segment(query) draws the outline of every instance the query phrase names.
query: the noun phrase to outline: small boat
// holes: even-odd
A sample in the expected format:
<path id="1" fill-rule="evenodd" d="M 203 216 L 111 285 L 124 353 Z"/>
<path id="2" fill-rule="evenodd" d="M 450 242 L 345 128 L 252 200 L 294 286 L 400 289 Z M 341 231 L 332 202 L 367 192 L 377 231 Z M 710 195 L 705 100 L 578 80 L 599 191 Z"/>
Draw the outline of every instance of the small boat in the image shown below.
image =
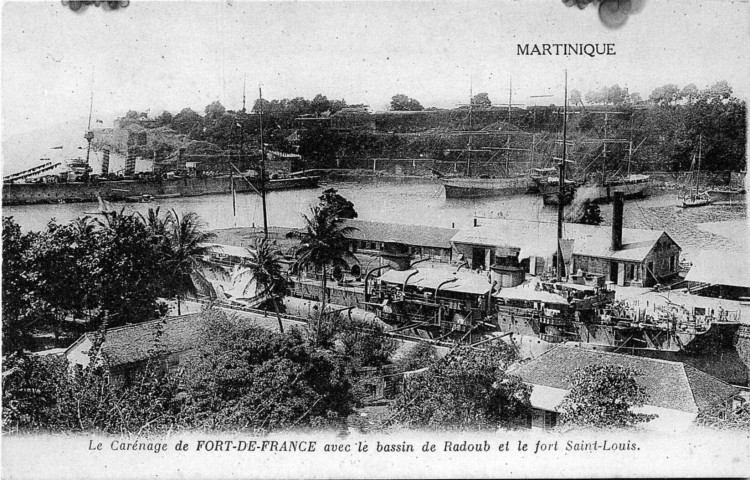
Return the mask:
<path id="1" fill-rule="evenodd" d="M 154 197 L 152 195 L 146 194 L 141 194 L 143 195 L 131 196 L 125 197 L 125 201 L 131 203 L 148 203 L 152 201 Z"/>
<path id="2" fill-rule="evenodd" d="M 181 196 L 181 194 L 179 193 L 173 193 L 169 194 L 162 194 L 154 195 L 153 198 L 156 199 L 163 199 L 176 198 Z"/>
<path id="3" fill-rule="evenodd" d="M 711 204 L 713 200 L 707 191 L 699 192 L 700 182 L 700 168 L 702 144 L 702 134 L 699 138 L 699 147 L 697 167 L 695 171 L 695 190 L 686 191 L 682 195 L 678 197 L 679 202 L 677 207 L 684 208 L 688 208 L 704 206 Z M 695 159 L 694 157 L 691 166 L 691 172 L 692 174 L 695 163 Z"/>
<path id="4" fill-rule="evenodd" d="M 713 201 L 712 197 L 706 192 L 702 192 L 698 193 L 687 194 L 681 197 L 680 196 L 681 204 L 678 204 L 678 207 L 683 208 L 688 208 L 704 206 L 711 204 Z"/>

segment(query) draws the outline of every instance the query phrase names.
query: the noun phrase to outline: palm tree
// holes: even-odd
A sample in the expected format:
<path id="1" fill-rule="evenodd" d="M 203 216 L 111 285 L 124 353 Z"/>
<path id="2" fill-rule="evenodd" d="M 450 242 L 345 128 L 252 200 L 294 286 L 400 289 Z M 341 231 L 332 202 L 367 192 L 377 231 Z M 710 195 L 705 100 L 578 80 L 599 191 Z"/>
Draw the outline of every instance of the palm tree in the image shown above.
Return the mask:
<path id="1" fill-rule="evenodd" d="M 172 215 L 168 214 L 164 216 L 160 215 L 160 207 L 154 208 L 149 208 L 146 216 L 137 211 L 137 214 L 141 221 L 147 228 L 150 234 L 157 238 L 167 238 Z"/>
<path id="2" fill-rule="evenodd" d="M 281 271 L 281 258 L 276 244 L 265 239 L 256 239 L 254 243 L 254 252 L 251 252 L 250 266 L 240 271 L 236 274 L 235 278 L 240 279 L 248 278 L 254 280 L 255 284 L 258 288 L 256 295 L 267 295 L 271 298 L 277 317 L 280 333 L 284 332 L 283 324 L 281 320 L 278 302 L 279 298 L 283 298 L 286 292 L 287 282 Z"/>
<path id="3" fill-rule="evenodd" d="M 294 231 L 289 236 L 301 238 L 301 244 L 297 250 L 297 265 L 301 268 L 312 265 L 315 269 L 322 269 L 321 284 L 322 298 L 320 314 L 318 318 L 316 330 L 316 344 L 320 331 L 321 319 L 325 312 L 326 302 L 328 267 L 334 267 L 348 268 L 345 258 L 353 256 L 348 251 L 348 236 L 357 228 L 343 226 L 343 220 L 329 209 L 313 206 L 311 210 L 311 216 L 303 215 L 305 226 L 303 230 L 298 232 Z"/>
<path id="4" fill-rule="evenodd" d="M 186 293 L 197 293 L 196 283 L 202 288 L 210 288 L 210 283 L 205 275 L 205 271 L 218 271 L 219 267 L 205 258 L 212 250 L 211 246 L 206 244 L 217 236 L 204 230 L 205 225 L 197 214 L 192 211 L 181 216 L 173 209 L 168 216 L 167 231 L 168 244 L 167 261 L 168 278 L 170 279 L 170 290 L 176 295 L 178 315 L 181 315 L 181 296 Z"/>

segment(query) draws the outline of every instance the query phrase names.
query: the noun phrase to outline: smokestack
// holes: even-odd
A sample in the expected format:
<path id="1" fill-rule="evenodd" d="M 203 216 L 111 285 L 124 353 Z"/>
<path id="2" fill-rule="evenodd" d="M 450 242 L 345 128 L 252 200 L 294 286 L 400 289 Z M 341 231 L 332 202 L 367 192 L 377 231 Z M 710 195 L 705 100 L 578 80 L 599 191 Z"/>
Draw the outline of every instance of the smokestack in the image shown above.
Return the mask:
<path id="1" fill-rule="evenodd" d="M 103 152 L 103 157 L 101 167 L 101 175 L 103 176 L 107 176 L 109 172 L 110 150 L 108 149 L 104 149 Z"/>
<path id="2" fill-rule="evenodd" d="M 623 192 L 615 192 L 614 195 L 613 214 L 612 233 L 612 250 L 616 251 L 622 249 L 623 213 L 624 209 Z"/>

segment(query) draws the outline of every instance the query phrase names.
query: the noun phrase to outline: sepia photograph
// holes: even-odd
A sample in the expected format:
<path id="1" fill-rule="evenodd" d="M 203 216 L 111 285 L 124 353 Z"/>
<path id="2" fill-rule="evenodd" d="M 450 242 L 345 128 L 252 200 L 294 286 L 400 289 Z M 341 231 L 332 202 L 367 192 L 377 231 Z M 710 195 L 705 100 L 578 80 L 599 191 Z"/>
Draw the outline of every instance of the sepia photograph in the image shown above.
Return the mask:
<path id="1" fill-rule="evenodd" d="M 434 1 L 52 0 L 2 3 L 0 167 L 2 171 L 2 474 L 4 478 L 510 478 L 748 476 L 750 444 L 750 226 L 747 209 L 747 101 L 750 94 L 750 0 L 438 0 Z"/>

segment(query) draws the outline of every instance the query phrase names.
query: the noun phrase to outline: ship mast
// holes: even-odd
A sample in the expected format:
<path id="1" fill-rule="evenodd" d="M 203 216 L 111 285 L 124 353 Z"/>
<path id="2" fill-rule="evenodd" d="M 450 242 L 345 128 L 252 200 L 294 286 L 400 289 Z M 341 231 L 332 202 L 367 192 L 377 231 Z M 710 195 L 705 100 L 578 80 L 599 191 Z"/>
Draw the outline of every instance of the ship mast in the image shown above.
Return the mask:
<path id="1" fill-rule="evenodd" d="M 472 135 L 471 133 L 473 129 L 472 120 L 473 98 L 473 81 L 470 81 L 470 85 L 469 110 L 469 134 L 467 154 L 467 163 L 465 176 L 470 178 L 471 174 L 471 164 L 472 142 Z"/>
<path id="2" fill-rule="evenodd" d="M 698 163 L 697 167 L 696 184 L 696 196 L 699 194 L 700 176 L 701 159 L 702 149 L 702 134 L 700 134 L 699 137 L 699 144 Z"/>
<path id="3" fill-rule="evenodd" d="M 88 123 L 87 130 L 84 136 L 88 143 L 87 147 L 86 160 L 86 169 L 84 173 L 84 179 L 85 183 L 89 183 L 89 171 L 91 170 L 89 165 L 90 157 L 91 146 L 91 142 L 94 137 L 94 135 L 91 129 L 91 125 L 93 106 L 93 84 L 94 78 L 92 72 L 92 77 L 90 99 L 90 109 L 88 119 Z"/>
<path id="4" fill-rule="evenodd" d="M 262 202 L 264 233 L 264 239 L 268 240 L 267 206 L 266 208 L 265 168 L 265 150 L 263 134 L 263 108 L 262 89 L 259 84 L 259 114 L 261 154 L 260 169 L 260 191 Z"/>
<path id="5" fill-rule="evenodd" d="M 557 281 L 561 280 L 563 263 L 561 241 L 563 235 L 564 193 L 565 166 L 567 151 L 567 107 L 568 103 L 567 82 L 567 70 L 565 70 L 564 105 L 564 109 L 563 116 L 564 120 L 563 125 L 563 150 L 561 162 L 559 164 L 559 180 L 557 218 L 558 223 L 557 228 L 557 254 L 556 277 Z"/>

